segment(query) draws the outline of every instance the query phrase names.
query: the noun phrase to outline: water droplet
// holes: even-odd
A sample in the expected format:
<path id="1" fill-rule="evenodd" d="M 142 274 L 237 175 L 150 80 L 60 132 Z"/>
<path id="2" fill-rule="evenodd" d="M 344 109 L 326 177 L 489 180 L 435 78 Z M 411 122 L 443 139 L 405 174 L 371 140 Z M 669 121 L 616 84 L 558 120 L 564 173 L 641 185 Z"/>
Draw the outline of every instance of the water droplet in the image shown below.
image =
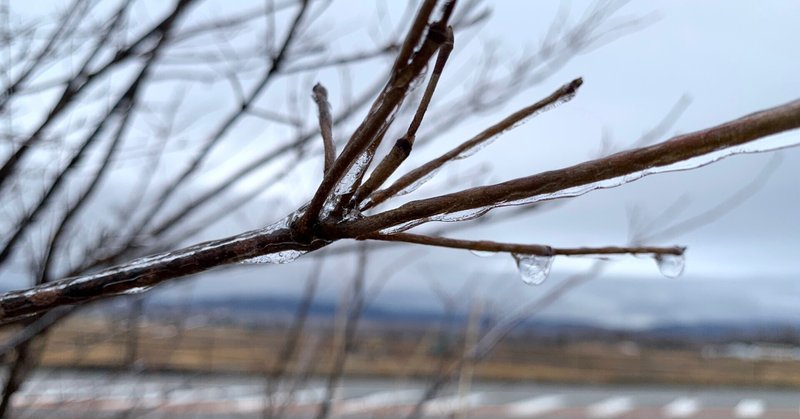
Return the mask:
<path id="1" fill-rule="evenodd" d="M 240 263 L 247 264 L 284 264 L 292 262 L 307 252 L 303 251 L 295 250 L 286 250 L 278 252 L 271 253 L 244 260 Z"/>
<path id="2" fill-rule="evenodd" d="M 474 250 L 470 250 L 471 253 L 476 256 L 481 257 L 489 257 L 493 256 L 497 254 L 497 252 L 489 251 Z"/>
<path id="3" fill-rule="evenodd" d="M 520 254 L 512 253 L 512 256 L 516 262 L 518 268 L 523 282 L 528 285 L 538 285 L 544 282 L 549 275 L 553 260 L 553 256 L 544 256 L 525 254 Z"/>
<path id="4" fill-rule="evenodd" d="M 685 259 L 684 255 L 663 254 L 659 254 L 654 256 L 656 262 L 661 273 L 666 277 L 671 278 L 675 278 L 679 276 L 683 273 L 685 266 Z"/>

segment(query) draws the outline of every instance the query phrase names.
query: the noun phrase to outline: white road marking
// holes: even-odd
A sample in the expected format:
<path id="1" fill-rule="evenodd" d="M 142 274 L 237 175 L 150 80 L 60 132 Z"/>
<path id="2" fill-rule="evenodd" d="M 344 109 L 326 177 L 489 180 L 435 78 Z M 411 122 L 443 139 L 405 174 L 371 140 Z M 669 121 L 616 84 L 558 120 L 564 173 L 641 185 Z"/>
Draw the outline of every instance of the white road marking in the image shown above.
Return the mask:
<path id="1" fill-rule="evenodd" d="M 340 403 L 334 408 L 337 415 L 344 415 L 357 413 L 408 403 L 418 400 L 423 394 L 422 390 L 418 389 L 412 389 L 408 390 L 400 390 L 379 392 L 356 398 L 345 400 Z"/>
<path id="2" fill-rule="evenodd" d="M 664 407 L 663 412 L 663 416 L 670 418 L 686 418 L 696 415 L 699 410 L 699 404 L 697 400 L 698 399 L 682 397 L 676 399 Z"/>
<path id="3" fill-rule="evenodd" d="M 734 416 L 737 418 L 755 418 L 760 417 L 764 414 L 765 408 L 763 400 L 757 399 L 743 399 L 738 403 L 734 409 Z"/>
<path id="4" fill-rule="evenodd" d="M 594 418 L 610 418 L 619 416 L 633 409 L 633 404 L 630 397 L 612 397 L 592 405 L 588 407 L 588 416 Z"/>
<path id="5" fill-rule="evenodd" d="M 293 391 L 287 391 L 275 392 L 268 396 L 255 394 L 247 396 L 243 395 L 233 397 L 223 400 L 219 400 L 219 406 L 225 406 L 225 410 L 229 412 L 242 413 L 249 413 L 260 412 L 267 408 L 273 408 L 285 406 L 298 406 L 311 405 L 320 403 L 325 399 L 326 391 L 324 388 L 310 388 L 306 389 L 300 389 Z M 164 408 L 172 408 L 182 406 L 190 406 L 207 400 L 195 398 L 190 393 L 187 397 L 179 401 L 175 400 L 171 400 L 163 405 Z"/>
<path id="6" fill-rule="evenodd" d="M 482 404 L 484 397 L 484 393 L 471 393 L 464 397 L 458 395 L 440 398 L 431 400 L 425 404 L 424 411 L 424 415 L 437 415 L 435 416 L 449 415 L 464 409 L 468 410 L 479 406 Z"/>
<path id="7" fill-rule="evenodd" d="M 564 407 L 564 397 L 561 395 L 545 395 L 523 400 L 506 405 L 505 411 L 508 416 L 516 416 L 533 417 L 541 415 L 560 409 Z"/>

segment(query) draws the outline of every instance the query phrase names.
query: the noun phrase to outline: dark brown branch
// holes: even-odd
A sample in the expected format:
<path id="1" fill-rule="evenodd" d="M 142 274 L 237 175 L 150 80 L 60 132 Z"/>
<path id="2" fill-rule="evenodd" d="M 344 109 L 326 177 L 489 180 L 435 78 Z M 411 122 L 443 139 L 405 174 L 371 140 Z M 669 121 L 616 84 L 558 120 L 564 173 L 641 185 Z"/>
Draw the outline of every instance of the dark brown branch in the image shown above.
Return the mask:
<path id="1" fill-rule="evenodd" d="M 561 87 L 547 97 L 514 113 L 470 139 L 444 154 L 426 163 L 403 176 L 390 186 L 373 194 L 363 208 L 365 210 L 376 206 L 432 173 L 448 162 L 457 159 L 466 152 L 483 144 L 527 118 L 550 107 L 557 103 L 571 99 L 582 84 L 582 79 L 578 78 Z"/>
<path id="2" fill-rule="evenodd" d="M 134 260 L 128 264 L 104 270 L 95 274 L 48 283 L 28 290 L 8 292 L 0 296 L 0 323 L 24 316 L 43 312 L 60 306 L 85 303 L 97 299 L 149 288 L 167 280 L 202 272 L 221 265 L 239 262 L 262 255 L 288 250 L 310 251 L 322 247 L 325 243 L 317 241 L 307 245 L 294 242 L 288 229 L 268 230 L 257 230 L 224 239 L 199 244 L 176 251 Z"/>
<path id="3" fill-rule="evenodd" d="M 356 207 L 366 197 L 370 195 L 388 179 L 409 155 L 413 147 L 417 131 L 428 108 L 445 65 L 454 47 L 454 38 L 452 26 L 447 31 L 447 37 L 445 42 L 439 50 L 438 57 L 427 86 L 413 119 L 405 135 L 396 141 L 396 143 L 372 173 L 368 179 L 357 191 L 353 199 L 352 207 Z"/>
<path id="4" fill-rule="evenodd" d="M 434 52 L 445 40 L 446 22 L 455 3 L 448 2 L 445 6 L 442 19 L 432 24 L 425 40 L 408 65 L 398 67 L 393 70 L 389 81 L 374 103 L 373 107 L 366 118 L 354 133 L 328 173 L 324 177 L 304 214 L 297 222 L 297 231 L 300 236 L 308 236 L 311 232 L 311 226 L 316 223 L 324 204 L 336 186 L 360 155 L 368 149 L 376 138 L 390 121 L 391 117 L 397 110 L 408 93 L 413 81 L 421 74 Z M 427 22 L 430 14 L 417 16 L 417 20 Z M 415 28 L 418 22 L 414 23 Z"/>
<path id="5" fill-rule="evenodd" d="M 438 0 L 425 0 L 420 6 L 411 26 L 408 31 L 405 39 L 395 60 L 394 67 L 392 71 L 394 73 L 400 69 L 398 68 L 406 65 L 413 51 L 417 46 L 424 33 L 427 24 L 430 18 Z"/>
<path id="6" fill-rule="evenodd" d="M 369 232 L 374 232 L 416 220 L 423 220 L 437 215 L 485 208 L 537 196 L 545 196 L 569 189 L 644 171 L 648 169 L 663 167 L 749 142 L 764 137 L 786 131 L 800 128 L 800 99 L 792 102 L 748 115 L 732 121 L 710 128 L 679 136 L 655 145 L 627 151 L 561 169 L 546 172 L 493 185 L 469 189 L 428 199 L 413 201 L 391 210 L 361 219 L 335 225 L 323 225 L 318 229 L 322 236 L 328 239 L 357 236 Z"/>
<path id="7" fill-rule="evenodd" d="M 544 256 L 580 256 L 629 254 L 638 255 L 682 255 L 686 249 L 680 246 L 664 247 L 632 246 L 628 247 L 618 247 L 614 246 L 600 247 L 559 248 L 546 245 L 505 243 L 482 240 L 478 241 L 447 238 L 406 233 L 386 234 L 375 233 L 358 237 L 362 239 L 411 243 L 415 244 L 487 252 L 497 252 Z"/>
<path id="8" fill-rule="evenodd" d="M 327 89 L 318 82 L 313 89 L 313 97 L 318 109 L 318 117 L 321 136 L 323 141 L 324 151 L 324 174 L 329 171 L 335 159 L 335 147 L 332 134 L 332 120 L 330 106 L 328 99 Z"/>

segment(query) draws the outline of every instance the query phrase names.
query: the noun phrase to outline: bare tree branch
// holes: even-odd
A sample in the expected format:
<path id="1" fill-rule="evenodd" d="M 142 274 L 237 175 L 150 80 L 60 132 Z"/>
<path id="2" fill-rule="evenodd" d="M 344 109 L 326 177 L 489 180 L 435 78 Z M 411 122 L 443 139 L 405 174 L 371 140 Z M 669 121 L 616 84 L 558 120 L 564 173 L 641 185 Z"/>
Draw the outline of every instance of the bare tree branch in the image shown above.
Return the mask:
<path id="1" fill-rule="evenodd" d="M 332 133 L 332 120 L 327 90 L 325 87 L 318 83 L 313 87 L 313 97 L 318 109 L 318 116 L 321 136 L 323 141 L 324 151 L 324 174 L 329 171 L 336 157 L 335 148 Z"/>
<path id="2" fill-rule="evenodd" d="M 552 106 L 569 100 L 573 97 L 583 82 L 582 79 L 578 78 L 558 89 L 547 97 L 514 113 L 451 150 L 404 175 L 390 186 L 371 195 L 362 209 L 366 210 L 376 206 L 393 196 L 408 188 L 416 182 L 424 179 L 450 161 L 458 159 L 466 153 L 470 153 L 480 148 L 497 136 L 527 118 Z"/>
<path id="3" fill-rule="evenodd" d="M 546 257 L 559 256 L 606 255 L 630 254 L 637 255 L 683 255 L 685 248 L 678 246 L 667 247 L 639 246 L 620 247 L 616 246 L 596 247 L 561 248 L 546 245 L 505 243 L 481 240 L 465 240 L 406 233 L 386 234 L 377 233 L 362 236 L 358 239 L 411 243 L 415 244 L 468 250 L 482 252 L 503 252 L 516 254 L 544 256 Z"/>
<path id="4" fill-rule="evenodd" d="M 474 188 L 432 198 L 410 202 L 398 208 L 350 222 L 336 225 L 322 225 L 319 230 L 320 236 L 329 239 L 358 236 L 362 231 L 378 231 L 405 223 L 423 220 L 441 214 L 447 214 L 506 205 L 538 196 L 543 200 L 558 198 L 557 192 L 633 174 L 646 175 L 645 171 L 664 167 L 714 152 L 731 148 L 764 137 L 800 127 L 800 99 L 792 102 L 748 115 L 732 121 L 710 128 L 679 136 L 655 145 L 622 152 L 562 169 L 554 170 L 493 185 Z M 602 186 L 580 191 L 584 193 Z M 565 196 L 574 196 L 579 193 L 572 193 Z"/>

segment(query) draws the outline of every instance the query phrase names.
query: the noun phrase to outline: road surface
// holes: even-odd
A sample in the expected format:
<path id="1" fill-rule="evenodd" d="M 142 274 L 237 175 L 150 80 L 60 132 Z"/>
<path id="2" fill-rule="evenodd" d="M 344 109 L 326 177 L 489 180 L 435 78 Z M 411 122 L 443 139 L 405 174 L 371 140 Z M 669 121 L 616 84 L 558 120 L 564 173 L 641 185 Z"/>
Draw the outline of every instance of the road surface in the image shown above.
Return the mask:
<path id="1" fill-rule="evenodd" d="M 37 373 L 12 400 L 18 414 L 36 417 L 47 413 L 57 417 L 117 417 L 124 411 L 139 417 L 260 417 L 266 405 L 285 405 L 285 416 L 293 418 L 313 417 L 319 404 L 325 398 L 324 381 L 311 381 L 296 389 L 273 392 L 269 403 L 262 380 L 250 377 L 189 376 L 185 375 L 92 373 L 63 371 Z M 657 386 L 585 386 L 519 383 L 474 383 L 468 388 L 451 387 L 425 405 L 426 417 L 450 417 L 460 411 L 474 418 L 800 418 L 800 392 L 785 390 L 722 388 L 684 388 Z M 419 399 L 425 388 L 425 382 L 377 380 L 346 380 L 336 392 L 331 416 L 346 418 L 402 418 Z"/>

